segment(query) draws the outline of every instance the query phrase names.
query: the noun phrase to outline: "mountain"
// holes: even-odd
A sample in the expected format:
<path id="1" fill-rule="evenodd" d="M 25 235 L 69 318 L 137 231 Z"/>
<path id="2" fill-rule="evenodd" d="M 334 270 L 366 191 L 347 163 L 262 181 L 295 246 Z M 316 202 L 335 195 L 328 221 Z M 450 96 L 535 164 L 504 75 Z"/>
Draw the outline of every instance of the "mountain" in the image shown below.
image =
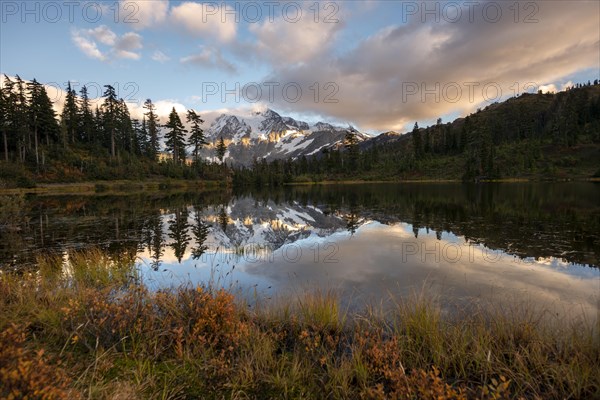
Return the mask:
<path id="1" fill-rule="evenodd" d="M 224 227 L 219 220 L 219 215 L 222 210 L 218 207 L 207 207 L 204 211 L 203 217 L 207 220 L 212 222 L 212 229 L 207 241 L 216 247 L 227 248 L 243 248 L 249 246 L 258 246 L 264 248 L 268 248 L 272 251 L 276 250 L 282 246 L 310 237 L 326 238 L 337 232 L 347 231 L 347 215 L 342 213 L 324 213 L 320 208 L 310 205 L 303 205 L 296 202 L 290 202 L 278 204 L 271 200 L 263 202 L 257 208 L 257 202 L 253 197 L 239 197 L 226 207 L 226 223 Z M 189 223 L 194 223 L 190 218 Z"/>
<path id="2" fill-rule="evenodd" d="M 512 178 L 536 180 L 573 179 L 598 179 L 600 173 L 600 83 L 596 81 L 577 85 L 559 93 L 525 93 L 488 106 L 469 115 L 444 123 L 440 120 L 434 125 L 403 133 L 387 132 L 360 142 L 353 167 L 349 153 L 330 151 L 326 157 L 309 158 L 306 162 L 297 162 L 282 172 L 278 165 L 262 166 L 253 173 L 238 172 L 234 179 L 237 184 L 252 183 L 256 185 L 296 182 L 346 180 L 449 180 L 482 181 Z"/>
<path id="3" fill-rule="evenodd" d="M 358 145 L 361 150 L 366 150 L 371 148 L 375 146 L 381 146 L 397 142 L 402 139 L 402 134 L 394 131 L 388 131 L 390 132 L 385 132 L 373 137 L 363 141 Z"/>
<path id="4" fill-rule="evenodd" d="M 325 122 L 319 122 L 312 124 L 289 117 L 283 116 L 270 109 L 259 111 L 252 111 L 242 115 L 223 114 L 217 118 L 205 132 L 210 145 L 203 149 L 201 156 L 210 159 L 214 158 L 214 146 L 222 137 L 228 148 L 225 158 L 228 163 L 235 165 L 251 166 L 254 161 L 264 159 L 268 161 L 288 159 L 297 159 L 303 156 L 309 156 L 317 154 L 325 149 L 335 149 L 343 145 L 344 138 L 348 132 L 354 132 L 360 142 L 370 139 L 369 135 L 359 132 L 351 126 L 345 127 L 336 126 Z"/>

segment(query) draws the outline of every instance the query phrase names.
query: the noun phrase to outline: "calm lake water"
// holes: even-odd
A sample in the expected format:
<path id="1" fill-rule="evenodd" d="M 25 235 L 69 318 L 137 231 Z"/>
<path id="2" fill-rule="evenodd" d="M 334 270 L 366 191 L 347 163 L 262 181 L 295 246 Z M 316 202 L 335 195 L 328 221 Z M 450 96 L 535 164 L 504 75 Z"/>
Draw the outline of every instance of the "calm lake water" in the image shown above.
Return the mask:
<path id="1" fill-rule="evenodd" d="M 63 254 L 66 260 L 70 251 L 99 247 L 113 255 L 136 257 L 144 281 L 154 288 L 208 282 L 239 290 L 249 298 L 274 298 L 316 288 L 333 289 L 352 306 L 383 302 L 417 292 L 436 297 L 448 304 L 472 304 L 479 301 L 520 301 L 569 312 L 575 309 L 596 316 L 600 299 L 600 185 L 591 183 L 515 183 L 476 185 L 448 184 L 387 184 L 296 187 L 266 191 L 195 193 L 134 194 L 127 196 L 26 196 L 20 215 L 12 215 L 12 228 L 0 228 L 0 269 L 34 267 L 36 255 L 52 253 Z"/>

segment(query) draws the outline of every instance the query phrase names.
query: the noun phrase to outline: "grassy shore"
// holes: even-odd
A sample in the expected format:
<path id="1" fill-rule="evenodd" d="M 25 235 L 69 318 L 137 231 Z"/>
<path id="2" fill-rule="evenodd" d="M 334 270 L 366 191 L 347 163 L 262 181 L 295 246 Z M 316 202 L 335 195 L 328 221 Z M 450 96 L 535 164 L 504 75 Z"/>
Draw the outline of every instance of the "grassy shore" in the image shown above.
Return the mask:
<path id="1" fill-rule="evenodd" d="M 283 185 L 288 186 L 300 186 L 323 185 L 341 185 L 364 184 L 404 183 L 406 184 L 419 183 L 429 184 L 430 183 L 466 183 L 460 179 L 449 179 L 423 178 L 421 179 L 399 179 L 377 180 L 347 180 L 343 179 L 337 180 L 304 180 L 292 182 L 288 182 Z M 538 182 L 600 182 L 600 178 L 580 178 L 540 179 L 518 178 L 500 178 L 498 179 L 483 179 L 478 182 L 481 183 L 525 183 L 529 182 L 533 183 Z M 467 183 L 473 183 L 473 182 L 465 182 Z"/>
<path id="2" fill-rule="evenodd" d="M 228 291 L 208 286 L 155 292 L 148 291 L 137 279 L 133 259 L 111 260 L 98 251 L 70 255 L 66 267 L 61 259 L 40 259 L 38 272 L 18 275 L 0 272 L 0 398 L 97 398 L 101 399 L 256 398 L 407 399 L 520 398 L 600 398 L 600 342 L 597 322 L 548 321 L 543 312 L 526 311 L 506 313 L 489 307 L 451 316 L 442 315 L 439 305 L 423 296 L 400 301 L 391 309 L 370 309 L 354 315 L 345 312 L 334 292 L 314 292 L 249 308 Z"/>
<path id="3" fill-rule="evenodd" d="M 39 184 L 34 187 L 28 188 L 0 188 L 0 195 L 5 195 L 26 194 L 30 193 L 37 194 L 58 194 L 62 195 L 71 194 L 78 194 L 76 195 L 89 194 L 93 195 L 102 194 L 128 194 L 136 192 L 155 192 L 167 190 L 191 190 L 198 189 L 203 190 L 208 189 L 223 188 L 228 186 L 226 182 L 199 180 L 169 179 L 151 179 L 142 181 L 136 180 L 93 181 L 88 182 L 66 183 L 53 183 Z"/>

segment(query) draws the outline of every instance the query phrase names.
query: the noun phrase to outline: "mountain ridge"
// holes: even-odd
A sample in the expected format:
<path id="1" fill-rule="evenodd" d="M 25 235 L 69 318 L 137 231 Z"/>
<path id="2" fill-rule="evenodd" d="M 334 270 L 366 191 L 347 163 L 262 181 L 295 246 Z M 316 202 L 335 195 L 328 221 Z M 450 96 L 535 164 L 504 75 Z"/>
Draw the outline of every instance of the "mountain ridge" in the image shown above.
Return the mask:
<path id="1" fill-rule="evenodd" d="M 232 165 L 243 166 L 251 166 L 255 160 L 264 160 L 268 161 L 290 159 L 294 160 L 304 156 L 311 156 L 327 149 L 338 148 L 343 145 L 344 139 L 349 132 L 355 133 L 359 143 L 368 140 L 372 137 L 357 130 L 351 126 L 343 127 L 320 121 L 312 124 L 282 115 L 269 108 L 262 111 L 252 111 L 245 114 L 222 114 L 204 131 L 209 145 L 201 151 L 201 156 L 207 159 L 214 159 L 214 149 L 216 145 L 222 138 L 228 148 L 224 160 Z"/>

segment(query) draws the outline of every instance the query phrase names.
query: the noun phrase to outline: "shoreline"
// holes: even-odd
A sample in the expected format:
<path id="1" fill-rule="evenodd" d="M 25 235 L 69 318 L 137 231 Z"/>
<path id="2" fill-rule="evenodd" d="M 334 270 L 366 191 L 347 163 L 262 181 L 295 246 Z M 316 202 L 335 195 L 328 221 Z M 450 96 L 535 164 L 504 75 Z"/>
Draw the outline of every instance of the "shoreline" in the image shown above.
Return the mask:
<path id="1" fill-rule="evenodd" d="M 126 194 L 132 194 L 142 192 L 155 192 L 163 190 L 183 189 L 204 190 L 231 189 L 231 184 L 218 181 L 210 181 L 175 179 L 150 179 L 145 181 L 131 180 L 99 181 L 91 181 L 68 183 L 42 183 L 30 188 L 8 188 L 0 189 L 0 196 L 5 195 L 35 194 L 40 195 L 48 194 L 81 195 Z M 596 183 L 600 182 L 600 178 L 575 178 L 543 180 L 524 178 L 501 178 L 503 179 L 483 180 L 477 182 L 463 181 L 459 179 L 419 179 L 397 180 L 331 180 L 304 182 L 288 182 L 283 184 L 284 187 L 301 186 L 355 185 L 386 184 L 463 184 L 510 183 L 548 183 L 587 182 Z"/>
<path id="2" fill-rule="evenodd" d="M 92 181 L 69 183 L 45 183 L 39 184 L 32 188 L 20 188 L 0 189 L 0 195 L 36 194 L 41 195 L 45 194 L 84 195 L 125 194 L 133 194 L 141 192 L 157 192 L 162 190 L 185 189 L 204 190 L 227 189 L 231 186 L 218 181 L 183 180 L 179 179 L 150 179 L 145 181 L 134 180 Z"/>
<path id="3" fill-rule="evenodd" d="M 284 183 L 283 186 L 299 186 L 322 185 L 332 185 L 341 184 L 345 185 L 364 184 L 399 184 L 404 183 L 408 184 L 421 183 L 462 183 L 467 184 L 490 183 L 553 183 L 576 182 L 600 182 L 600 178 L 572 178 L 560 179 L 544 180 L 524 178 L 503 178 L 499 179 L 483 180 L 477 182 L 469 181 L 464 181 L 460 179 L 419 179 L 397 180 L 332 180 L 305 182 L 294 182 Z"/>

